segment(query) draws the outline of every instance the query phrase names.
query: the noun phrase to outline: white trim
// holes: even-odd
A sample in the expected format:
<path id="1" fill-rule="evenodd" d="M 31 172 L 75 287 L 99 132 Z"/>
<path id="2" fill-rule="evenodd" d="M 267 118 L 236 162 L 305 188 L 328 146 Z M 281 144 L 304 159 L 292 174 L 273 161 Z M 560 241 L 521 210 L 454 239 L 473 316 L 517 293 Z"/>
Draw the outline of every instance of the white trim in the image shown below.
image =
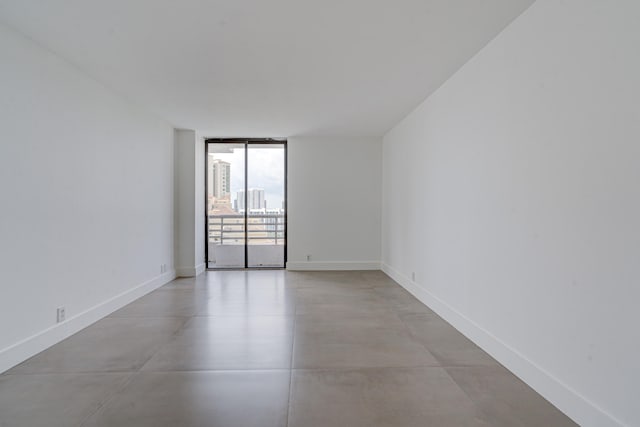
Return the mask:
<path id="1" fill-rule="evenodd" d="M 300 262 L 287 262 L 286 266 L 287 270 L 311 271 L 318 270 L 380 270 L 380 261 L 302 261 Z"/>
<path id="2" fill-rule="evenodd" d="M 0 373 L 5 371 L 59 342 L 148 293 L 171 281 L 176 277 L 175 270 L 169 271 L 109 299 L 76 315 L 61 323 L 52 326 L 4 349 L 0 350 Z"/>
<path id="3" fill-rule="evenodd" d="M 193 267 L 176 267 L 175 269 L 176 273 L 176 277 L 194 277 L 196 272 L 195 268 Z"/>
<path id="4" fill-rule="evenodd" d="M 196 273 L 195 275 L 197 276 L 203 273 L 206 269 L 206 264 L 204 263 L 202 263 L 196 267 L 195 272 Z"/>
<path id="5" fill-rule="evenodd" d="M 519 352 L 483 328 L 417 283 L 412 281 L 407 277 L 382 261 L 380 269 L 468 338 L 479 346 L 545 398 L 580 425 L 586 427 L 622 427 L 624 424 L 551 374 Z"/>
<path id="6" fill-rule="evenodd" d="M 207 264 L 203 263 L 199 265 L 194 267 L 176 267 L 176 276 L 179 277 L 193 277 L 197 276 L 205 271 L 206 267 L 206 265 Z"/>

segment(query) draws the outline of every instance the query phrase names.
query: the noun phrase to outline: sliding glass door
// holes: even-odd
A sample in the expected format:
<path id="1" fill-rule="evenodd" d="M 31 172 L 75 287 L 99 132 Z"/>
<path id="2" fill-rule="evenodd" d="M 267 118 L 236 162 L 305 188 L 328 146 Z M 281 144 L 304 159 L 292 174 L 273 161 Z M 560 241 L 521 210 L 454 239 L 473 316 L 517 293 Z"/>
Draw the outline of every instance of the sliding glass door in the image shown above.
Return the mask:
<path id="1" fill-rule="evenodd" d="M 207 234 L 207 246 L 208 268 L 244 268 L 246 264 L 245 237 L 245 223 L 244 214 L 237 209 L 236 195 L 245 189 L 246 178 L 245 165 L 245 155 L 246 143 L 207 143 L 206 176 Z"/>
<path id="2" fill-rule="evenodd" d="M 285 184 L 284 180 L 285 160 L 285 144 L 248 144 L 247 155 L 247 182 L 246 205 L 248 214 L 247 219 L 247 263 L 248 267 L 284 267 L 285 247 Z"/>
<path id="3" fill-rule="evenodd" d="M 208 268 L 216 269 L 259 268 L 284 268 L 286 261 L 286 142 L 267 140 L 207 140 L 206 172 L 207 262 Z"/>

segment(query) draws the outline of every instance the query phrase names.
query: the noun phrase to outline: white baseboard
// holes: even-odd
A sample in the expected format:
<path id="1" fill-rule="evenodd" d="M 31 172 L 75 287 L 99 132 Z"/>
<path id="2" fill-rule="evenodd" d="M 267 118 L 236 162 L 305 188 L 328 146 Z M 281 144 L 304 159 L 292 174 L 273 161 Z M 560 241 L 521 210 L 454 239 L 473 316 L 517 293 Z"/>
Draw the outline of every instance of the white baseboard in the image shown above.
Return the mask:
<path id="1" fill-rule="evenodd" d="M 206 269 L 206 265 L 204 262 L 196 267 L 195 275 L 197 276 L 203 273 Z"/>
<path id="2" fill-rule="evenodd" d="M 287 262 L 286 266 L 287 270 L 298 271 L 308 271 L 331 270 L 380 270 L 380 261 L 302 261 L 299 262 Z"/>
<path id="3" fill-rule="evenodd" d="M 203 273 L 206 269 L 206 264 L 202 263 L 194 267 L 176 267 L 176 277 L 194 277 L 199 275 Z"/>
<path id="4" fill-rule="evenodd" d="M 59 342 L 148 293 L 173 280 L 176 276 L 175 270 L 171 270 L 109 299 L 74 316 L 61 323 L 52 326 L 36 334 L 6 348 L 0 350 L 0 373 L 5 371 Z"/>
<path id="5" fill-rule="evenodd" d="M 381 262 L 381 269 L 389 276 L 468 338 L 484 350 L 550 402 L 580 425 L 584 427 L 622 427 L 625 425 L 552 375 L 504 342 L 490 333 L 439 298 L 387 264 Z"/>

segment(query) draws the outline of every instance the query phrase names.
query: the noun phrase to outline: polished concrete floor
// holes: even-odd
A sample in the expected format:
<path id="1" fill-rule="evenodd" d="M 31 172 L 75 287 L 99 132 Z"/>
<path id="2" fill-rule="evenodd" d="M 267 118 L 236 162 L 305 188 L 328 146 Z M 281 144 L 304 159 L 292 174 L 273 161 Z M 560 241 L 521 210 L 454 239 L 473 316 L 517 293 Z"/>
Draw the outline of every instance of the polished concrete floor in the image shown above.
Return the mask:
<path id="1" fill-rule="evenodd" d="M 330 272 L 240 271 L 236 272 L 209 272 L 195 279 L 179 279 L 138 300 L 0 376 L 0 426 L 169 426 L 260 427 L 283 426 L 299 427 L 456 426 L 575 426 L 558 410 L 381 272 Z"/>

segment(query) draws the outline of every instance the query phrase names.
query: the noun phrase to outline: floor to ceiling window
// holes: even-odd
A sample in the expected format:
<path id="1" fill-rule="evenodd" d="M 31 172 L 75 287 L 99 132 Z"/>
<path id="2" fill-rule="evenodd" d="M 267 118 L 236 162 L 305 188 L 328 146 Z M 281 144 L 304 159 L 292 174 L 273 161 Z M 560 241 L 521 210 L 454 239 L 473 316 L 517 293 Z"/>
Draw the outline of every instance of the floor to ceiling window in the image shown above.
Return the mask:
<path id="1" fill-rule="evenodd" d="M 208 139 L 206 145 L 206 235 L 207 267 L 214 269 L 261 268 L 284 268 L 286 260 L 286 142 L 264 139 Z"/>

